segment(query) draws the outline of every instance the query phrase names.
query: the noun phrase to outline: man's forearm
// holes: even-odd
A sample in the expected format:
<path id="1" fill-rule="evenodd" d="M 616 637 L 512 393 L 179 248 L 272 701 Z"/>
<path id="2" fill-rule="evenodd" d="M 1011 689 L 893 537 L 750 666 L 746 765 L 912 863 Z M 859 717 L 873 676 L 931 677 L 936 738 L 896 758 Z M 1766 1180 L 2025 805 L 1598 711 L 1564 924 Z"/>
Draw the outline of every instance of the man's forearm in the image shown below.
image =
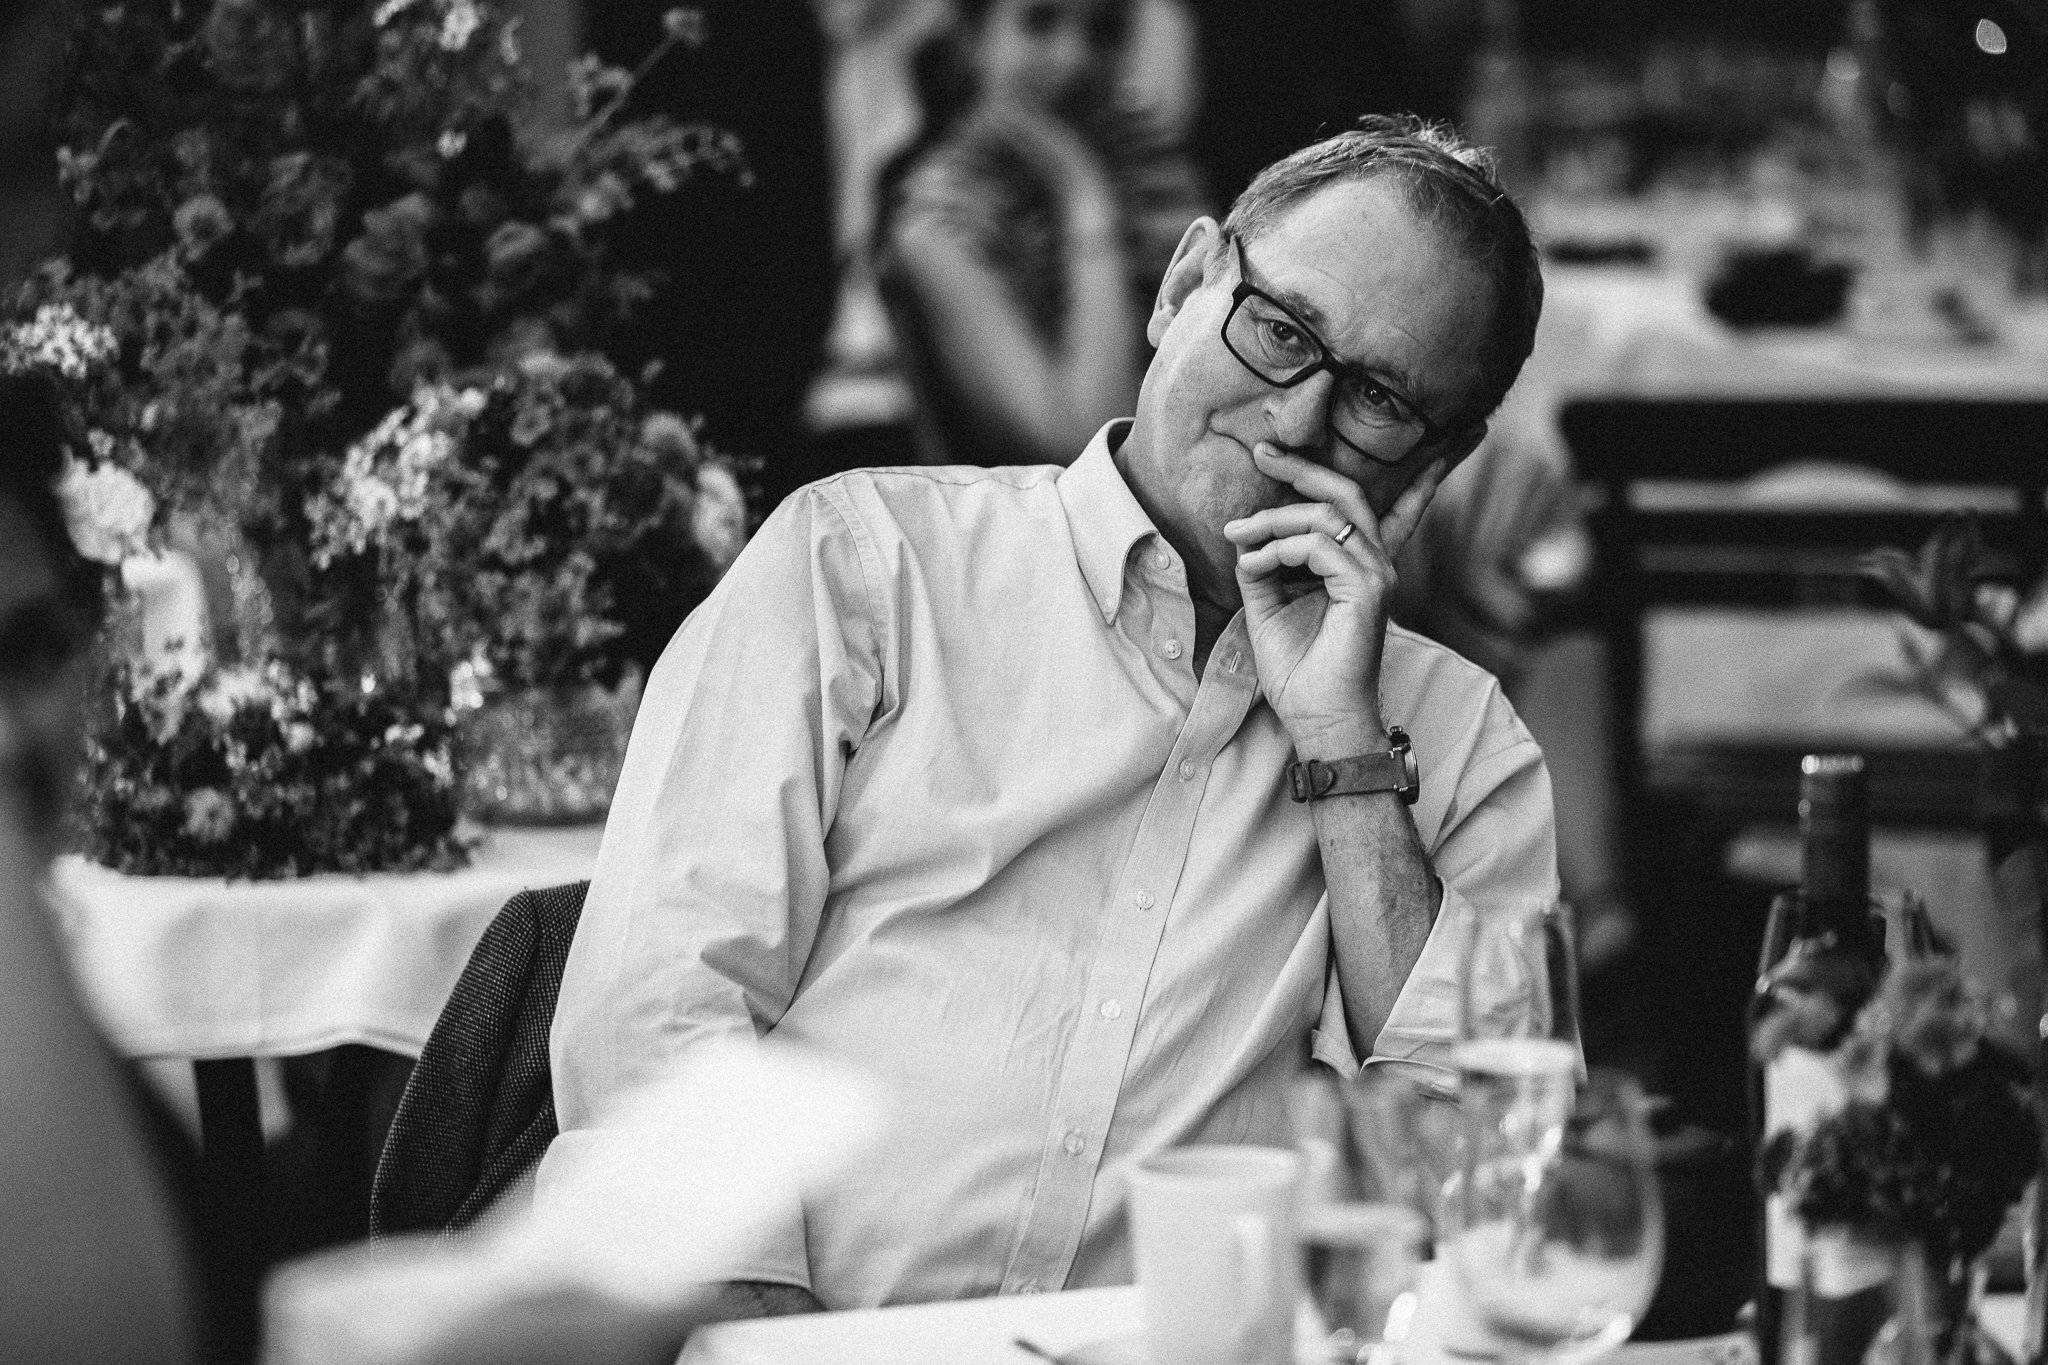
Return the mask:
<path id="1" fill-rule="evenodd" d="M 1361 1060 L 1368 1056 L 1427 940 L 1439 906 L 1441 891 L 1407 808 L 1396 792 L 1333 796 L 1312 803 L 1312 811 L 1328 891 L 1336 965 L 1354 1052 Z"/>
<path id="2" fill-rule="evenodd" d="M 808 1288 L 779 1282 L 740 1280 L 722 1282 L 714 1289 L 707 1321 L 737 1320 L 802 1314 L 824 1311 L 824 1306 Z"/>

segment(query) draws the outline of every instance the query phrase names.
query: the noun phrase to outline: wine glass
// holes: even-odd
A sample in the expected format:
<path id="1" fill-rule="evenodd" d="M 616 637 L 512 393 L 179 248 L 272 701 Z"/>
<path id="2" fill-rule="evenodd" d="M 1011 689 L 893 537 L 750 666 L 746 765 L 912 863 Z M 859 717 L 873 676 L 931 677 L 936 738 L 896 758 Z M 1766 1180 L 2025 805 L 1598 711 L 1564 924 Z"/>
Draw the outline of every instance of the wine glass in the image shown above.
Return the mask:
<path id="1" fill-rule="evenodd" d="M 1325 1357 L 1333 1365 L 1367 1365 L 1382 1344 L 1399 1338 L 1414 1307 L 1427 1235 L 1420 1215 L 1400 1204 L 1344 1200 L 1304 1207 L 1298 1217 L 1305 1285 L 1324 1330 Z"/>
<path id="2" fill-rule="evenodd" d="M 1433 1081 L 1393 1063 L 1365 1067 L 1355 1079 L 1343 1085 L 1341 1093 L 1347 1119 L 1347 1134 L 1365 1198 L 1404 1205 L 1422 1219 L 1425 1235 L 1433 1242 L 1441 1220 L 1441 1202 L 1446 1184 L 1460 1168 L 1461 1117 L 1453 1082 Z"/>
<path id="3" fill-rule="evenodd" d="M 1462 930 L 1458 1045 L 1453 1061 L 1461 1072 L 1476 1070 L 1497 1074 L 1537 1075 L 1580 1066 L 1576 948 L 1568 909 L 1553 901 L 1525 901 L 1473 910 Z"/>
<path id="4" fill-rule="evenodd" d="M 1643 1096 L 1630 1077 L 1598 1068 L 1575 1086 L 1554 1068 L 1529 1075 L 1466 1071 L 1461 1092 L 1466 1144 L 1463 1168 L 1446 1195 L 1446 1236 L 1441 1248 L 1463 1295 L 1504 1360 L 1581 1365 L 1625 1341 L 1651 1300 L 1661 1269 L 1663 1242 L 1662 1206 Z M 1559 1090 L 1567 1095 L 1560 1115 Z"/>

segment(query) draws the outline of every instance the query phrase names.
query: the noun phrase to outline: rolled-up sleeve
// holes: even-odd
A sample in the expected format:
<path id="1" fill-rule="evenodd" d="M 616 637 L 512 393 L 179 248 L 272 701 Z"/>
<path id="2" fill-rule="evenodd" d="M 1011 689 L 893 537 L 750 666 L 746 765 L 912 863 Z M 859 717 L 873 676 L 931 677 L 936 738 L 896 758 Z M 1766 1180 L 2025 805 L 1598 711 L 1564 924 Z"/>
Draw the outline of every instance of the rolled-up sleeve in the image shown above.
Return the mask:
<path id="1" fill-rule="evenodd" d="M 554 1089 L 563 1136 L 548 1161 L 570 1161 L 601 1138 L 604 1115 L 624 1092 L 657 1075 L 700 1039 L 762 1036 L 789 1007 L 812 947 L 831 878 L 825 851 L 848 755 L 861 743 L 883 695 L 872 556 L 835 484 L 800 490 L 769 518 L 716 590 L 680 629 L 649 678 L 560 992 L 551 1038 Z M 790 1209 L 728 1277 L 808 1284 L 800 1212 Z"/>
<path id="2" fill-rule="evenodd" d="M 1435 838 L 1424 837 L 1444 893 L 1431 932 L 1364 1064 L 1405 1063 L 1448 1079 L 1451 1052 L 1459 1037 L 1464 949 L 1478 916 L 1526 914 L 1553 906 L 1558 898 L 1554 818 L 1549 778 L 1539 749 L 1489 679 L 1485 703 L 1471 713 L 1477 728 L 1462 766 L 1438 773 L 1435 780 L 1451 784 L 1449 794 L 1429 815 L 1436 824 Z M 1350 1043 L 1333 959 L 1320 1018 L 1311 1039 L 1311 1054 L 1345 1076 L 1354 1075 L 1361 1065 Z M 1492 1011 L 1531 1007 L 1544 993 L 1528 991 L 1526 981 L 1476 982 L 1479 999 Z"/>

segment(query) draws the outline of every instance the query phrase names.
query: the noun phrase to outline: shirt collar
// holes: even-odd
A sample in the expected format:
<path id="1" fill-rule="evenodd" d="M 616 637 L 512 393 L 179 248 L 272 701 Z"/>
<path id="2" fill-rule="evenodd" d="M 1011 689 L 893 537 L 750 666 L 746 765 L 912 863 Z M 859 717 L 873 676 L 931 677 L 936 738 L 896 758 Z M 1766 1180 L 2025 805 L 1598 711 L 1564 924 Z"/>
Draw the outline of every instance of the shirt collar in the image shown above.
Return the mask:
<path id="1" fill-rule="evenodd" d="M 1069 524 L 1079 567 L 1106 623 L 1115 621 L 1124 586 L 1125 568 L 1132 545 L 1157 531 L 1127 486 L 1112 456 L 1128 434 L 1132 419 L 1114 419 L 1101 428 L 1070 467 L 1059 478 L 1058 489 Z"/>

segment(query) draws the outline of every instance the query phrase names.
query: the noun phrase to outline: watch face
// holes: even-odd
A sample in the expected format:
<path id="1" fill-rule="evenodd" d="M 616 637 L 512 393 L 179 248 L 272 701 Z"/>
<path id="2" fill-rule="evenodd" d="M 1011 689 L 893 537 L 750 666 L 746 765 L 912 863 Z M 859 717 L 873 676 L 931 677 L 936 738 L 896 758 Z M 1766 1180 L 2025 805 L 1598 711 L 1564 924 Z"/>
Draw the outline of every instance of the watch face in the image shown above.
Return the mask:
<path id="1" fill-rule="evenodd" d="M 1399 727 L 1390 727 L 1388 733 L 1393 752 L 1399 757 L 1402 770 L 1402 785 L 1397 790 L 1406 803 L 1413 805 L 1418 798 L 1420 790 L 1419 766 L 1413 751 L 1412 743 L 1405 731 Z"/>

